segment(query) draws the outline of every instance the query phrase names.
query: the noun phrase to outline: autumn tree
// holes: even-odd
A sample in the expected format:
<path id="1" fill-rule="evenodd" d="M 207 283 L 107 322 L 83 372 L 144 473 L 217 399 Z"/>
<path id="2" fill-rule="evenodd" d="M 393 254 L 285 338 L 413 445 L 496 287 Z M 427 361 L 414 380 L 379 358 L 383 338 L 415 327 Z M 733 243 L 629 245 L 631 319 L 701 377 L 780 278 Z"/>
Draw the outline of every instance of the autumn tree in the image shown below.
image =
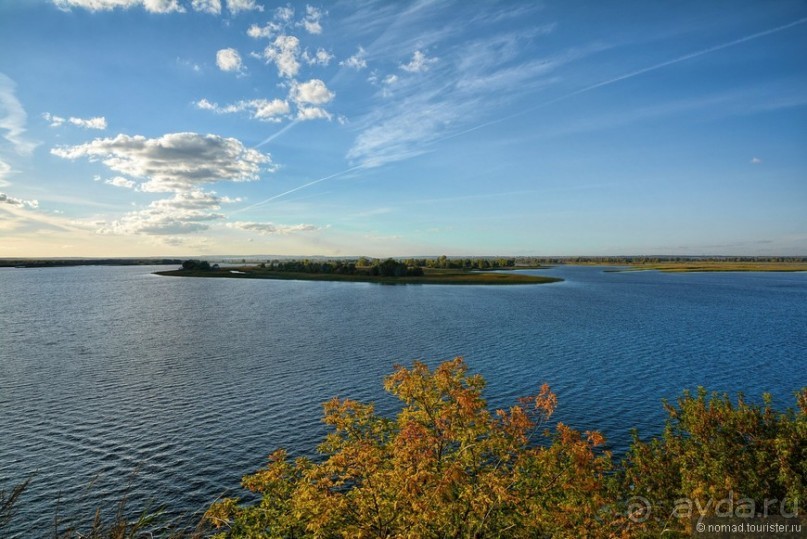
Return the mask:
<path id="1" fill-rule="evenodd" d="M 325 422 L 334 428 L 319 448 L 324 458 L 318 462 L 303 458 L 291 460 L 283 449 L 273 453 L 266 468 L 244 478 L 243 486 L 262 496 L 257 505 L 241 504 L 235 499 L 226 499 L 211 506 L 207 519 L 222 530 L 220 537 L 353 537 L 358 538 L 529 537 L 578 534 L 582 529 L 594 536 L 622 535 L 625 527 L 618 513 L 608 477 L 612 465 L 609 453 L 599 450 L 605 439 L 597 432 L 580 433 L 560 423 L 552 434 L 539 432 L 556 409 L 556 398 L 546 384 L 534 395 L 505 410 L 489 411 L 482 394 L 485 383 L 480 375 L 469 375 L 461 357 L 430 370 L 418 361 L 410 368 L 399 367 L 385 380 L 384 388 L 402 401 L 402 410 L 394 420 L 380 417 L 372 405 L 339 398 L 325 404 Z"/>

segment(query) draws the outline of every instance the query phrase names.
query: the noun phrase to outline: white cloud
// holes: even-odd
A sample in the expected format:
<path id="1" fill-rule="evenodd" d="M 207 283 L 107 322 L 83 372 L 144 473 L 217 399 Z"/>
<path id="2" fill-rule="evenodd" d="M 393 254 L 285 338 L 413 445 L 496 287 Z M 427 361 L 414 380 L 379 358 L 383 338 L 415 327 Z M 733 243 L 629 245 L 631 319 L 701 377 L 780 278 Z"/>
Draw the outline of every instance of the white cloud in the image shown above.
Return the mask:
<path id="1" fill-rule="evenodd" d="M 235 71 L 237 72 L 241 70 L 242 66 L 242 61 L 238 52 L 232 48 L 228 48 L 217 51 L 216 58 L 216 65 L 223 71 L 230 72 Z"/>
<path id="2" fill-rule="evenodd" d="M 403 72 L 415 73 L 434 66 L 437 59 L 425 56 L 425 45 L 420 44 L 408 63 L 400 66 L 399 80 L 375 72 L 367 80 L 381 87 L 378 97 L 388 97 L 394 88 L 396 100 L 382 99 L 368 114 L 350 119 L 358 134 L 346 157 L 359 166 L 375 166 L 416 156 L 432 150 L 436 142 L 507 118 L 495 115 L 495 109 L 559 80 L 555 73 L 559 67 L 604 50 L 602 45 L 569 49 L 552 57 L 523 56 L 523 61 L 517 61 L 522 50 L 521 41 L 531 39 L 532 34 L 524 36 L 510 33 L 475 42 L 473 46 L 440 60 L 441 77 L 418 78 L 403 76 Z M 485 116 L 495 117 L 481 124 Z M 543 35 L 551 30 L 541 29 Z"/>
<path id="3" fill-rule="evenodd" d="M 224 219 L 224 215 L 217 212 L 223 203 L 235 201 L 230 199 L 219 197 L 213 192 L 198 190 L 192 190 L 177 193 L 171 198 L 151 202 L 147 208 L 126 214 L 121 219 L 102 225 L 98 232 L 104 234 L 131 234 L 164 235 L 187 234 L 207 230 L 210 222 Z"/>
<path id="4" fill-rule="evenodd" d="M 95 117 L 87 119 L 83 119 L 75 117 L 70 117 L 69 122 L 75 125 L 88 129 L 92 129 L 103 130 L 107 128 L 107 123 L 105 117 Z"/>
<path id="5" fill-rule="evenodd" d="M 276 7 L 274 18 L 277 20 L 288 23 L 293 19 L 295 13 L 294 9 L 291 5 Z"/>
<path id="6" fill-rule="evenodd" d="M 104 184 L 105 183 L 113 186 L 130 189 L 134 188 L 136 184 L 134 181 L 120 176 L 117 176 L 112 178 L 105 180 Z"/>
<path id="7" fill-rule="evenodd" d="M 417 73 L 427 71 L 431 65 L 437 62 L 439 58 L 428 58 L 421 50 L 416 50 L 413 54 L 412 58 L 409 63 L 400 65 L 400 68 L 405 71 L 412 73 Z"/>
<path id="8" fill-rule="evenodd" d="M 275 121 L 275 119 L 281 116 L 289 114 L 290 108 L 287 101 L 275 98 L 272 101 L 263 99 L 249 101 L 250 105 L 254 108 L 253 115 L 254 119 Z"/>
<path id="9" fill-rule="evenodd" d="M 10 185 L 10 183 L 6 178 L 12 173 L 12 169 L 10 165 L 4 161 L 0 160 L 0 187 L 4 187 Z"/>
<path id="10" fill-rule="evenodd" d="M 279 76 L 290 78 L 294 77 L 299 73 L 300 64 L 298 60 L 300 53 L 300 43 L 298 37 L 287 35 L 279 35 L 273 43 L 266 47 L 263 53 L 263 57 L 267 63 L 276 63 Z"/>
<path id="11" fill-rule="evenodd" d="M 271 223 L 249 222 L 238 221 L 225 224 L 229 228 L 253 232 L 265 235 L 274 234 L 286 234 L 298 232 L 306 232 L 319 230 L 322 228 L 311 224 L 283 225 Z"/>
<path id="12" fill-rule="evenodd" d="M 375 166 L 412 157 L 428 151 L 427 145 L 433 141 L 451 125 L 473 113 L 479 105 L 473 101 L 445 103 L 442 88 L 404 97 L 398 102 L 377 110 L 372 116 L 360 122 L 367 125 L 359 134 L 347 155 L 349 159 L 357 161 L 364 166 Z"/>
<path id="13" fill-rule="evenodd" d="M 186 11 L 179 4 L 177 0 L 143 0 L 143 5 L 146 10 L 153 13 L 159 13 L 182 12 Z"/>
<path id="14" fill-rule="evenodd" d="M 59 127 L 65 123 L 66 118 L 61 117 L 53 115 L 46 112 L 42 114 L 42 118 L 49 122 L 50 127 Z"/>
<path id="15" fill-rule="evenodd" d="M 318 65 L 327 66 L 333 58 L 333 55 L 327 51 L 319 47 L 314 55 L 309 54 L 308 50 L 305 50 L 302 55 L 303 60 L 310 65 Z"/>
<path id="16" fill-rule="evenodd" d="M 340 62 L 340 66 L 341 65 L 354 69 L 358 71 L 367 67 L 366 57 L 366 51 L 360 46 L 358 49 L 357 53 L 347 59 L 347 60 Z"/>
<path id="17" fill-rule="evenodd" d="M 265 99 L 243 100 L 230 105 L 220 106 L 203 98 L 195 103 L 196 107 L 203 110 L 209 110 L 219 114 L 228 114 L 246 111 L 249 111 L 251 118 L 264 121 L 279 122 L 282 118 L 290 113 L 290 108 L 288 102 L 284 100 L 278 99 L 269 100 Z"/>
<path id="18" fill-rule="evenodd" d="M 755 165 L 762 164 L 763 160 L 757 157 L 753 157 L 750 162 L 751 164 Z"/>
<path id="19" fill-rule="evenodd" d="M 322 11 L 311 6 L 306 6 L 306 13 L 302 19 L 295 23 L 294 21 L 295 9 L 289 4 L 275 8 L 273 19 L 262 26 L 253 23 L 247 30 L 247 35 L 253 38 L 270 38 L 285 35 L 290 28 L 301 27 L 310 33 L 314 34 L 318 34 L 322 32 L 320 21 L 324 14 Z"/>
<path id="20" fill-rule="evenodd" d="M 107 128 L 107 123 L 105 117 L 96 117 L 85 119 L 74 117 L 65 118 L 47 113 L 42 113 L 42 118 L 49 122 L 50 127 L 59 127 L 68 122 L 74 125 L 88 129 L 92 129 L 103 130 Z"/>
<path id="21" fill-rule="evenodd" d="M 332 120 L 332 115 L 324 109 L 317 107 L 299 107 L 296 119 L 300 121 L 304 121 L 322 119 Z"/>
<path id="22" fill-rule="evenodd" d="M 192 0 L 191 6 L 195 11 L 200 12 L 206 13 L 214 15 L 220 15 L 222 7 L 221 4 L 221 0 Z"/>
<path id="23" fill-rule="evenodd" d="M 322 11 L 315 7 L 308 5 L 306 7 L 306 13 L 303 19 L 297 24 L 302 26 L 309 34 L 322 34 L 322 28 L 320 21 L 323 15 Z"/>
<path id="24" fill-rule="evenodd" d="M 54 5 L 61 10 L 68 11 L 72 8 L 82 8 L 91 11 L 108 11 L 118 8 L 123 9 L 127 9 L 138 6 L 142 7 L 147 11 L 153 13 L 160 13 L 183 12 L 186 10 L 179 4 L 178 0 L 53 0 Z"/>
<path id="25" fill-rule="evenodd" d="M 8 204 L 14 206 L 25 208 L 37 208 L 39 204 L 37 200 L 25 200 L 9 196 L 6 193 L 0 192 L 0 203 Z"/>
<path id="26" fill-rule="evenodd" d="M 201 185 L 221 181 L 252 181 L 258 179 L 261 172 L 271 165 L 270 156 L 244 146 L 239 140 L 210 134 L 204 135 L 193 133 L 170 133 L 158 138 L 149 139 L 142 136 L 131 136 L 120 134 L 113 138 L 96 139 L 91 142 L 75 146 L 62 146 L 50 150 L 53 155 L 72 160 L 85 157 L 93 161 L 99 160 L 110 170 L 133 177 L 148 180 L 140 186 L 143 191 L 158 192 L 175 192 L 197 188 Z"/>
<path id="27" fill-rule="evenodd" d="M 231 14 L 236 15 L 241 12 L 250 11 L 264 11 L 264 7 L 261 5 L 256 3 L 255 0 L 227 0 L 227 7 Z"/>
<path id="28" fill-rule="evenodd" d="M 321 105 L 330 102 L 333 98 L 335 94 L 329 90 L 323 81 L 318 79 L 312 79 L 303 83 L 294 83 L 290 91 L 290 97 L 296 104 L 304 104 Z"/>
<path id="29" fill-rule="evenodd" d="M 218 105 L 209 101 L 205 98 L 204 98 L 194 103 L 197 108 L 204 110 L 210 110 L 218 112 L 220 110 Z"/>
<path id="30" fill-rule="evenodd" d="M 270 22 L 262 27 L 256 24 L 252 24 L 247 31 L 248 36 L 256 39 L 261 38 L 270 38 L 279 33 L 283 30 L 283 25 L 274 22 Z"/>
<path id="31" fill-rule="evenodd" d="M 17 153 L 24 155 L 30 154 L 39 144 L 32 141 L 25 136 L 27 117 L 26 113 L 20 102 L 15 95 L 16 85 L 13 80 L 0 72 L 0 131 L 4 131 L 3 136 L 7 141 L 11 143 Z"/>
<path id="32" fill-rule="evenodd" d="M 397 75 L 393 74 L 389 74 L 382 80 L 382 84 L 387 85 L 392 85 L 396 83 L 399 79 Z"/>

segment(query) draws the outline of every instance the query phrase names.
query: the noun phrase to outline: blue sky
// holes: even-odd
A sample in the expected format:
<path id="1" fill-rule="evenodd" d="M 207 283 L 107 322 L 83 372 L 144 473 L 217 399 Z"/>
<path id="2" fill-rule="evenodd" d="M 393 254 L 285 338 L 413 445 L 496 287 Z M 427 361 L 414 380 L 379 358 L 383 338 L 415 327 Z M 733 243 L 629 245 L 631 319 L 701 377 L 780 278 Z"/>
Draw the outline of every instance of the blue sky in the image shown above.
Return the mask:
<path id="1" fill-rule="evenodd" d="M 0 257 L 253 254 L 406 256 L 429 255 L 807 254 L 807 5 L 800 1 L 630 2 L 465 2 L 459 1 L 282 3 L 265 0 L 20 0 L 0 4 Z"/>

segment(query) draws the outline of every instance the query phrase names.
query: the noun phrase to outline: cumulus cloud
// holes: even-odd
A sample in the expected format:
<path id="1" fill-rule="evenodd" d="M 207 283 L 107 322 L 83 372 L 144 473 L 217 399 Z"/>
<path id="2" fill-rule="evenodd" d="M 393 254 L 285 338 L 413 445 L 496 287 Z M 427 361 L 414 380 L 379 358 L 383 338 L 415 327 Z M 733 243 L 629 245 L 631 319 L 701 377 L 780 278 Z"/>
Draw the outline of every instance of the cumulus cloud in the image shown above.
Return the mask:
<path id="1" fill-rule="evenodd" d="M 271 165 L 270 156 L 244 146 L 239 140 L 210 134 L 204 135 L 193 133 L 170 133 L 157 138 L 150 138 L 120 134 L 113 138 L 96 139 L 88 143 L 74 146 L 61 146 L 51 150 L 52 155 L 73 160 L 84 157 L 94 161 L 99 160 L 109 169 L 124 175 L 148 180 L 140 186 L 143 191 L 160 192 L 173 192 L 189 190 L 204 184 L 222 181 L 257 181 L 261 172 Z"/>
<path id="2" fill-rule="evenodd" d="M 109 11 L 118 8 L 123 9 L 127 9 L 138 6 L 143 8 L 147 11 L 153 13 L 160 13 L 183 12 L 186 10 L 179 4 L 178 0 L 53 0 L 54 5 L 59 9 L 64 11 L 68 11 L 73 8 L 82 8 L 91 11 Z"/>
<path id="3" fill-rule="evenodd" d="M 270 38 L 279 33 L 283 30 L 283 25 L 273 22 L 268 22 L 264 27 L 257 24 L 253 24 L 248 28 L 247 33 L 248 36 L 256 39 L 261 38 Z"/>
<path id="4" fill-rule="evenodd" d="M 306 232 L 319 230 L 322 228 L 311 224 L 285 225 L 276 224 L 268 222 L 263 223 L 257 222 L 246 222 L 240 221 L 238 222 L 231 222 L 226 224 L 227 228 L 237 229 L 266 235 L 275 234 L 286 234 L 298 232 Z"/>
<path id="5" fill-rule="evenodd" d="M 279 35 L 274 42 L 266 47 L 263 53 L 263 57 L 267 64 L 274 63 L 277 67 L 279 76 L 289 78 L 293 78 L 298 74 L 300 66 L 299 60 L 300 52 L 300 43 L 297 37 L 289 35 Z"/>
<path id="6" fill-rule="evenodd" d="M 439 60 L 436 58 L 428 58 L 421 50 L 416 50 L 413 54 L 412 58 L 409 63 L 400 65 L 400 68 L 405 71 L 412 73 L 417 73 L 427 71 L 430 67 Z"/>
<path id="7" fill-rule="evenodd" d="M 299 105 L 305 104 L 318 105 L 326 104 L 332 100 L 335 94 L 329 90 L 323 81 L 318 79 L 312 79 L 303 83 L 294 83 L 290 91 L 290 98 Z"/>
<path id="8" fill-rule="evenodd" d="M 217 51 L 216 58 L 216 64 L 222 71 L 231 72 L 239 72 L 242 67 L 242 61 L 238 52 L 232 48 L 228 48 Z"/>
<path id="9" fill-rule="evenodd" d="M 299 121 L 304 121 L 322 119 L 331 120 L 332 116 L 329 112 L 319 107 L 299 107 L 296 118 Z"/>
<path id="10" fill-rule="evenodd" d="M 322 34 L 322 27 L 320 23 L 323 13 L 321 10 L 308 4 L 306 7 L 306 13 L 303 19 L 298 24 L 304 28 L 309 34 Z"/>
<path id="11" fill-rule="evenodd" d="M 191 4 L 192 8 L 196 11 L 210 14 L 215 15 L 220 15 L 222 9 L 221 0 L 192 0 Z"/>
<path id="12" fill-rule="evenodd" d="M 89 129 L 103 130 L 107 128 L 107 123 L 105 117 L 95 117 L 87 119 L 83 119 L 75 117 L 71 117 L 67 120 L 72 124 Z"/>
<path id="13" fill-rule="evenodd" d="M 5 193 L 0 192 L 0 204 L 8 204 L 14 206 L 25 208 L 37 208 L 39 204 L 37 200 L 26 200 L 13 197 L 10 196 Z"/>
<path id="14" fill-rule="evenodd" d="M 107 128 L 107 122 L 105 117 L 96 117 L 85 119 L 74 117 L 65 118 L 47 113 L 42 114 L 43 119 L 49 122 L 50 127 L 61 127 L 65 122 L 87 129 L 92 129 L 103 130 Z"/>
<path id="15" fill-rule="evenodd" d="M 276 21 L 281 21 L 286 23 L 290 23 L 293 18 L 295 13 L 294 8 L 290 5 L 285 6 L 281 6 L 276 8 L 274 17 Z"/>
<path id="16" fill-rule="evenodd" d="M 104 184 L 105 183 L 117 187 L 133 189 L 137 183 L 132 180 L 119 176 L 118 176 L 105 180 Z"/>
<path id="17" fill-rule="evenodd" d="M 319 47 L 313 55 L 309 54 L 308 50 L 305 50 L 302 55 L 302 59 L 309 65 L 318 65 L 327 66 L 333 58 L 333 55 L 327 51 Z"/>
<path id="18" fill-rule="evenodd" d="M 357 53 L 351 56 L 346 60 L 340 62 L 340 66 L 341 65 L 354 69 L 358 71 L 367 67 L 366 57 L 366 53 L 365 49 L 359 46 Z"/>
<path id="19" fill-rule="evenodd" d="M 295 14 L 294 8 L 289 3 L 285 6 L 276 7 L 272 19 L 263 26 L 256 24 L 252 24 L 247 31 L 247 35 L 254 38 L 270 38 L 286 34 L 289 29 L 301 27 L 310 34 L 319 34 L 322 32 L 321 19 L 326 13 L 319 9 L 309 5 L 306 8 L 304 16 L 299 20 L 295 22 L 294 18 Z"/>
<path id="20" fill-rule="evenodd" d="M 761 159 L 757 157 L 753 157 L 750 162 L 750 163 L 754 165 L 758 165 L 762 163 L 763 162 L 762 159 Z"/>
<path id="21" fill-rule="evenodd" d="M 203 110 L 209 110 L 219 114 L 228 114 L 248 111 L 252 119 L 271 122 L 280 122 L 284 117 L 290 113 L 290 106 L 286 100 L 277 99 L 269 100 L 265 99 L 243 100 L 230 105 L 221 106 L 206 99 L 202 99 L 194 103 L 196 107 Z"/>
<path id="22" fill-rule="evenodd" d="M 111 223 L 103 225 L 97 232 L 101 233 L 128 234 L 168 235 L 184 234 L 202 231 L 209 228 L 209 222 L 219 220 L 225 217 L 216 211 L 220 209 L 222 203 L 231 202 L 235 200 L 220 197 L 213 192 L 197 190 L 176 193 L 172 198 L 154 201 L 145 209 L 128 213 L 120 219 Z"/>
<path id="23" fill-rule="evenodd" d="M 264 11 L 264 7 L 261 5 L 256 3 L 255 0 L 227 0 L 227 7 L 231 14 L 236 15 L 241 12 L 252 11 Z"/>
<path id="24" fill-rule="evenodd" d="M 28 139 L 25 134 L 26 130 L 27 115 L 22 105 L 15 95 L 16 85 L 12 79 L 0 72 L 0 130 L 4 139 L 11 143 L 16 152 L 23 155 L 30 154 L 38 144 Z"/>

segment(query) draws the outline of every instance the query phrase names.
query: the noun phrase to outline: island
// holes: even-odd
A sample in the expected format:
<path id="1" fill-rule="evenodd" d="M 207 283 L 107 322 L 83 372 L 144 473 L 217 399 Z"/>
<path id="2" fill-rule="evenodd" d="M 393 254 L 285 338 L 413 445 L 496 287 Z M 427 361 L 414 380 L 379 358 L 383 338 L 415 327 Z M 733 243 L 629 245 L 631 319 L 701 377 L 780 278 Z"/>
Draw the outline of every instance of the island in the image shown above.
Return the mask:
<path id="1" fill-rule="evenodd" d="M 509 266 L 499 260 L 486 260 L 487 268 L 483 269 L 473 265 L 453 267 L 441 256 L 437 263 L 422 260 L 368 259 L 363 257 L 355 261 L 336 260 L 332 261 L 293 260 L 264 262 L 256 265 L 222 266 L 205 261 L 185 260 L 177 270 L 159 271 L 154 274 L 164 276 L 221 278 L 300 280 L 362 282 L 385 284 L 449 284 L 472 285 L 509 285 L 542 284 L 563 281 L 554 277 L 521 274 L 511 271 L 490 271 L 495 270 L 536 269 L 536 266 L 526 267 Z"/>

